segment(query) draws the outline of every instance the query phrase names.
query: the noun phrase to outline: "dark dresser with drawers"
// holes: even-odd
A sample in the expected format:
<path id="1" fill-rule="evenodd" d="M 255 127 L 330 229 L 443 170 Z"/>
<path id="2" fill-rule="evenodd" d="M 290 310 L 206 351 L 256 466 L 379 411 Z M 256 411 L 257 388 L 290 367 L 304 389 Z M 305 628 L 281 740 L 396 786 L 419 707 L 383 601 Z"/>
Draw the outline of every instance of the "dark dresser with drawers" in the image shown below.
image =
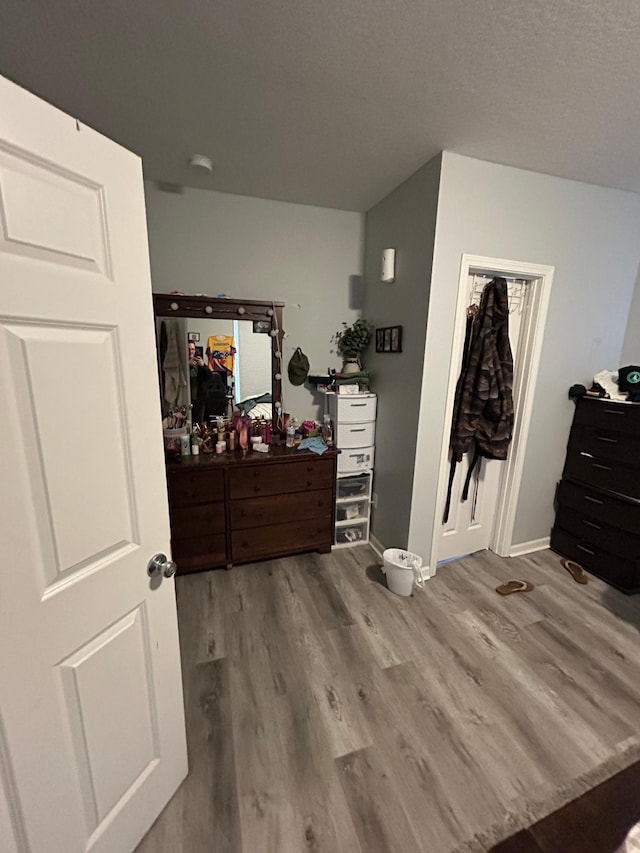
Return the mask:
<path id="1" fill-rule="evenodd" d="M 551 549 L 581 564 L 587 570 L 627 593 L 640 592 L 640 404 L 615 402 L 584 397 L 577 400 L 563 475 L 557 491 L 557 513 L 551 537 Z"/>
<path id="2" fill-rule="evenodd" d="M 328 553 L 334 541 L 336 468 L 338 451 L 329 449 L 322 455 L 280 447 L 271 447 L 268 454 L 250 453 L 244 456 L 239 451 L 217 455 L 188 456 L 168 461 L 167 473 L 172 550 L 180 574 L 283 556 L 313 550 Z"/>

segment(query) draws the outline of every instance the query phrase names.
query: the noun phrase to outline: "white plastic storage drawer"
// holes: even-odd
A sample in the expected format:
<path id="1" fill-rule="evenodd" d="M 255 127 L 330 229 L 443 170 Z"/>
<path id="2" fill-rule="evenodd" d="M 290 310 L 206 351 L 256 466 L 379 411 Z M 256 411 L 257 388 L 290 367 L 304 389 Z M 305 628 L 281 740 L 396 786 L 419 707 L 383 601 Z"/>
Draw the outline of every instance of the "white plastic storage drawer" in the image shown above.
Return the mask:
<path id="1" fill-rule="evenodd" d="M 367 521 L 369 517 L 369 500 L 368 497 L 362 500 L 352 500 L 336 503 L 336 523 L 341 525 L 350 524 L 361 521 Z"/>
<path id="2" fill-rule="evenodd" d="M 338 473 L 349 472 L 355 472 L 365 470 L 372 469 L 374 464 L 374 446 L 368 447 L 345 449 L 338 455 L 338 463 L 337 467 Z"/>
<path id="3" fill-rule="evenodd" d="M 349 476 L 339 477 L 337 480 L 337 491 L 336 496 L 338 501 L 347 500 L 352 500 L 360 498 L 370 498 L 371 473 L 360 473 Z"/>
<path id="4" fill-rule="evenodd" d="M 375 423 L 348 423 L 344 424 L 339 422 L 336 435 L 337 445 L 339 449 L 368 447 L 374 445 L 375 433 Z"/>
<path id="5" fill-rule="evenodd" d="M 371 394 L 350 396 L 337 394 L 329 397 L 329 408 L 332 419 L 339 424 L 347 423 L 366 422 L 373 422 L 376 418 L 376 407 L 377 399 L 375 395 Z"/>
<path id="6" fill-rule="evenodd" d="M 368 541 L 368 525 L 366 521 L 362 521 L 354 524 L 336 527 L 336 544 L 341 545 Z"/>

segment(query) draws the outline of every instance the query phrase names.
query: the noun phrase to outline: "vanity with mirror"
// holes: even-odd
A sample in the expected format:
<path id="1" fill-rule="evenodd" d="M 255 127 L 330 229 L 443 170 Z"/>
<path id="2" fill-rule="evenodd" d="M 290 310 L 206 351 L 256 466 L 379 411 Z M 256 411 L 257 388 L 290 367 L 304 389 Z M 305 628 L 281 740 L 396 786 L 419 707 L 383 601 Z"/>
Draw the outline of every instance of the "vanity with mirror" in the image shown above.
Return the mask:
<path id="1" fill-rule="evenodd" d="M 215 424 L 240 411 L 254 431 L 271 437 L 268 452 L 262 453 L 239 447 L 218 452 L 181 455 L 179 450 L 168 452 L 166 458 L 173 559 L 177 561 L 179 574 L 289 555 L 311 550 L 330 552 L 334 537 L 336 464 L 337 450 L 327 450 L 322 455 L 284 446 L 282 406 L 282 303 L 154 293 L 160 391 L 164 423 L 180 423 L 183 412 L 188 422 Z M 187 435 L 191 425 L 177 430 Z"/>

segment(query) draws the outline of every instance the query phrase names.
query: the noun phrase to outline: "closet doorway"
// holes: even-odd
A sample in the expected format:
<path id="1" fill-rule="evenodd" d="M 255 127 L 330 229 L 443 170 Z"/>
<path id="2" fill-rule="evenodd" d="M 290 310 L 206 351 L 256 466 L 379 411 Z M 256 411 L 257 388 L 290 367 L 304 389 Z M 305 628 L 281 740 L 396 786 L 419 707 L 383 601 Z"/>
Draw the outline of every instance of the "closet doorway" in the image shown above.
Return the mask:
<path id="1" fill-rule="evenodd" d="M 430 565 L 445 562 L 460 556 L 489 548 L 500 556 L 510 556 L 514 521 L 521 479 L 544 328 L 554 270 L 552 267 L 463 254 L 461 266 L 446 411 L 438 489 L 438 498 Z M 462 488 L 471 459 L 469 453 L 457 467 L 451 497 L 451 506 L 447 523 L 442 522 L 450 468 L 449 437 L 455 390 L 461 367 L 467 309 L 470 304 L 478 304 L 484 287 L 495 275 L 507 278 L 509 298 L 509 335 L 514 361 L 513 391 L 515 415 L 513 438 L 506 461 L 483 459 L 479 471 L 474 471 L 467 501 L 461 502 Z"/>

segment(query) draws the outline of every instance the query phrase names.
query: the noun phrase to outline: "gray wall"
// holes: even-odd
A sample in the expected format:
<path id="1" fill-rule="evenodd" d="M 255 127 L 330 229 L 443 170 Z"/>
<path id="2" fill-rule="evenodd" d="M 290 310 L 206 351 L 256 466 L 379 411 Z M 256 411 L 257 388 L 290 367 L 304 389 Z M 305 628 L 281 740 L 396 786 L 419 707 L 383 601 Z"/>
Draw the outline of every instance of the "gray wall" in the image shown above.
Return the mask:
<path id="1" fill-rule="evenodd" d="M 374 489 L 378 496 L 378 508 L 372 511 L 372 533 L 384 545 L 390 547 L 407 547 L 420 396 L 433 246 L 437 208 L 441 159 L 439 155 L 422 168 L 366 214 L 364 316 L 378 326 L 403 325 L 403 352 L 399 354 L 376 354 L 373 342 L 366 354 L 365 363 L 372 376 L 372 389 L 378 393 L 378 408 Z M 396 248 L 396 281 L 392 284 L 380 283 L 381 254 L 384 248 Z"/>
<path id="2" fill-rule="evenodd" d="M 201 292 L 213 296 L 223 293 L 239 298 L 285 301 L 284 326 L 287 333 L 283 350 L 283 388 L 285 409 L 301 419 L 319 415 L 318 400 L 306 386 L 294 387 L 288 383 L 286 366 L 295 348 L 300 345 L 316 370 L 340 365 L 339 358 L 330 354 L 330 338 L 343 321 L 352 322 L 359 313 L 350 306 L 350 278 L 362 273 L 364 218 L 362 214 L 226 194 L 213 191 L 186 189 L 183 195 L 160 192 L 153 184 L 145 183 L 153 289 L 158 293 L 177 289 L 190 293 Z"/>
<path id="3" fill-rule="evenodd" d="M 428 558 L 436 512 L 435 497 L 445 416 L 444 412 L 461 255 L 467 253 L 555 266 L 555 276 L 545 333 L 520 496 L 517 508 L 513 545 L 548 536 L 552 525 L 554 488 L 562 470 L 573 408 L 566 395 L 572 383 L 588 383 L 598 369 L 618 366 L 640 255 L 640 196 L 497 165 L 445 152 L 443 156 L 431 289 L 409 543 L 410 549 Z"/>
<path id="4" fill-rule="evenodd" d="M 620 364 L 612 365 L 610 369 L 614 369 L 632 364 L 636 365 L 640 365 L 640 274 L 636 282 L 634 294 L 628 318 L 627 326 L 620 360 Z"/>

